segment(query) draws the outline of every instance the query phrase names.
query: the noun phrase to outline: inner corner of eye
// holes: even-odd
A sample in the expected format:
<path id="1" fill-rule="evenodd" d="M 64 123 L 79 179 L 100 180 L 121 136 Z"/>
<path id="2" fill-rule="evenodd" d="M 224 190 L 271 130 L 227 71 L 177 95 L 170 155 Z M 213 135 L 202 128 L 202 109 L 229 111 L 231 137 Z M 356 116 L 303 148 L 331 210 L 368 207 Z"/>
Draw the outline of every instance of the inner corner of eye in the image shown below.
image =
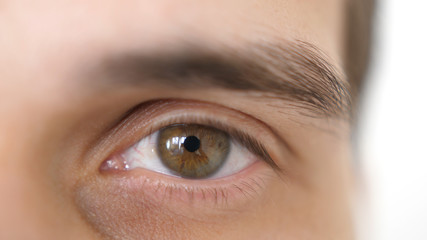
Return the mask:
<path id="1" fill-rule="evenodd" d="M 113 172 L 130 170 L 138 168 L 142 168 L 167 175 L 191 179 L 215 178 L 224 177 L 240 171 L 249 165 L 253 162 L 253 158 L 247 156 L 247 152 L 243 147 L 238 144 L 234 144 L 229 134 L 214 127 L 195 124 L 172 124 L 140 140 L 131 147 L 119 154 L 113 156 L 103 162 L 100 168 L 101 172 Z"/>

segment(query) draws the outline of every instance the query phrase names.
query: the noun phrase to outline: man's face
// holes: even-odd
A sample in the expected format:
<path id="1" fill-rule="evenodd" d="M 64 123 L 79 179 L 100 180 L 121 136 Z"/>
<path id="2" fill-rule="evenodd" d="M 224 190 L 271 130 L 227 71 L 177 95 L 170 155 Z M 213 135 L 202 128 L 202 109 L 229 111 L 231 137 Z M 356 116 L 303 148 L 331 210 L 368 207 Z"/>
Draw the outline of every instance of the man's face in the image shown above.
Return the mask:
<path id="1" fill-rule="evenodd" d="M 344 0 L 311 1 L 196 0 L 174 1 L 55 1 L 42 0 L 38 1 L 1 1 L 0 9 L 0 239 L 352 239 L 349 209 L 349 113 L 350 109 L 347 83 L 339 71 L 343 53 Z"/>

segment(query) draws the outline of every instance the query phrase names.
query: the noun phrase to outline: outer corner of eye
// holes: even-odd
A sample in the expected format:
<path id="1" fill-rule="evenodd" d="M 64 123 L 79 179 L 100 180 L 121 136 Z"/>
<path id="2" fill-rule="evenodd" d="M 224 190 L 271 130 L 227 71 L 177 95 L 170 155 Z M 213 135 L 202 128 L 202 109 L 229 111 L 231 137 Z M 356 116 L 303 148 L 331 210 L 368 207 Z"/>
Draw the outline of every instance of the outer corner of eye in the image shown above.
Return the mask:
<path id="1" fill-rule="evenodd" d="M 100 167 L 100 172 L 108 172 L 127 171 L 140 168 L 171 176 L 190 179 L 213 179 L 226 177 L 241 171 L 256 161 L 258 159 L 253 154 L 240 144 L 236 143 L 228 133 L 214 127 L 196 124 L 172 124 L 157 131 L 143 138 L 132 146 L 124 151 L 111 157 L 102 163 Z"/>

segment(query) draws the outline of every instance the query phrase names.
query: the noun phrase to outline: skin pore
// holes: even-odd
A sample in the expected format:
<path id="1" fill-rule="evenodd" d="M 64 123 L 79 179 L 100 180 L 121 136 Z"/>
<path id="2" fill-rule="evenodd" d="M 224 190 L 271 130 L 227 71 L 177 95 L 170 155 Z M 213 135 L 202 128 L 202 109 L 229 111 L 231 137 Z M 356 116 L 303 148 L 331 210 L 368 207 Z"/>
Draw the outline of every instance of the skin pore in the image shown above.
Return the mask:
<path id="1" fill-rule="evenodd" d="M 353 239 L 350 211 L 351 176 L 350 132 L 348 84 L 342 76 L 344 0 L 307 1 L 287 0 L 258 1 L 254 0 L 116 1 L 40 1 L 3 1 L 0 5 L 0 130 L 0 239 L 327 239 Z M 126 150 L 145 137 L 173 123 L 211 125 L 224 131 L 235 130 L 243 133 L 259 142 L 277 167 L 253 153 L 256 162 L 236 173 L 215 179 L 188 179 L 176 177 L 141 168 L 118 172 L 103 173 L 99 168 L 105 161 Z M 267 79 L 273 83 L 266 87 Z"/>

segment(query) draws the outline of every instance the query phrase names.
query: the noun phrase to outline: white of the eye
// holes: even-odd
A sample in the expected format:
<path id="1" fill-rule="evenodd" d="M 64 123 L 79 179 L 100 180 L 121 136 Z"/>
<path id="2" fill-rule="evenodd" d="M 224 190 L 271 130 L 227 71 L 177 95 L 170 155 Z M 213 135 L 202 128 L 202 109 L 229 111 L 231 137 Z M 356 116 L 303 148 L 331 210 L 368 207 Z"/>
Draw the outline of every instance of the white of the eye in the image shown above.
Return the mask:
<path id="1" fill-rule="evenodd" d="M 127 169 L 143 168 L 164 174 L 176 176 L 172 171 L 163 164 L 157 153 L 157 143 L 158 131 L 149 136 L 145 137 L 128 149 L 122 154 L 122 158 L 126 161 Z M 227 158 L 223 164 L 209 179 L 225 177 L 241 171 L 256 161 L 257 157 L 247 149 L 239 144 L 232 141 L 230 147 L 230 152 Z M 172 141 L 179 141 L 179 138 L 173 138 Z"/>

